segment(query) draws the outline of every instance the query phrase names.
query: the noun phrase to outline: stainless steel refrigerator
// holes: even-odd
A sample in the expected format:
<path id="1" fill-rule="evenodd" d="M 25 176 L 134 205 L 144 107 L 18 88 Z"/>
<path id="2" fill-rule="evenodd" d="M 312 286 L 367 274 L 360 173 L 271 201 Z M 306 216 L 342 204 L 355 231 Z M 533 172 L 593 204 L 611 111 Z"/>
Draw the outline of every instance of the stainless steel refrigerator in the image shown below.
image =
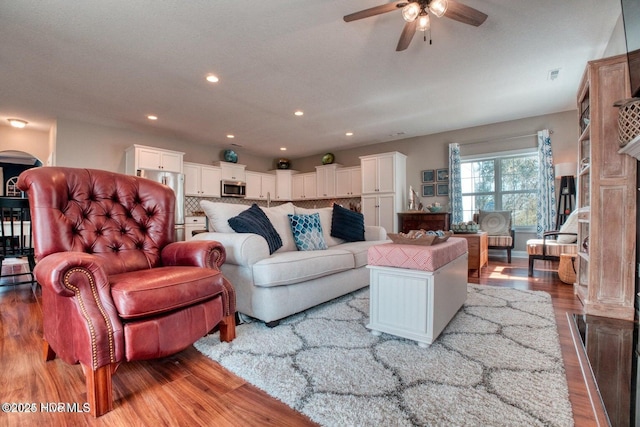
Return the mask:
<path id="1" fill-rule="evenodd" d="M 138 176 L 159 182 L 170 187 L 174 192 L 176 196 L 175 217 L 175 230 L 174 241 L 185 241 L 185 226 L 184 203 L 185 199 L 184 184 L 184 174 L 174 172 L 170 172 L 148 169 L 138 169 L 136 173 Z"/>

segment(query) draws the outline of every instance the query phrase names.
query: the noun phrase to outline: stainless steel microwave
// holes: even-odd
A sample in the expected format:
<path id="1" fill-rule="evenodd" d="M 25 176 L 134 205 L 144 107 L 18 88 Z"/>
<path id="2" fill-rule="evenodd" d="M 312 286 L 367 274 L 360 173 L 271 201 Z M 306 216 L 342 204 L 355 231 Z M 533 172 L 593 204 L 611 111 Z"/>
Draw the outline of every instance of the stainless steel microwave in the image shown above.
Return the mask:
<path id="1" fill-rule="evenodd" d="M 221 197 L 237 197 L 242 198 L 246 196 L 246 183 L 241 181 L 221 180 Z"/>

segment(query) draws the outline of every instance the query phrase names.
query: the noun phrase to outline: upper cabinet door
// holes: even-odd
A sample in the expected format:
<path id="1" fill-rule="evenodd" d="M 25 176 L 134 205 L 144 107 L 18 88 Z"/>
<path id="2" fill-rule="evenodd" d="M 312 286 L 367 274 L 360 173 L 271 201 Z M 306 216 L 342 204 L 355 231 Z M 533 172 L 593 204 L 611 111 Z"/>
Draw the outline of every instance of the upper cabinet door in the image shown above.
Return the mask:
<path id="1" fill-rule="evenodd" d="M 139 145 L 132 145 L 126 149 L 125 156 L 125 173 L 132 175 L 137 175 L 137 170 L 142 169 L 160 170 L 170 172 L 175 172 L 182 173 L 183 169 L 183 159 L 184 153 L 180 152 Z"/>
<path id="2" fill-rule="evenodd" d="M 362 194 L 374 193 L 380 190 L 378 188 L 377 169 L 377 158 L 373 157 L 368 158 L 363 158 L 361 161 L 362 183 Z"/>
<path id="3" fill-rule="evenodd" d="M 201 172 L 200 176 L 201 180 L 201 196 L 206 197 L 221 197 L 221 188 L 220 184 L 221 180 L 221 168 L 205 165 L 201 166 Z"/>
<path id="4" fill-rule="evenodd" d="M 395 170 L 394 155 L 383 155 L 378 157 L 377 168 L 377 183 L 379 192 L 394 192 L 395 188 Z"/>
<path id="5" fill-rule="evenodd" d="M 389 192 L 393 192 L 396 190 L 395 185 L 396 174 L 395 165 L 395 155 L 392 153 L 362 158 L 361 157 L 362 179 L 362 194 Z"/>
<path id="6" fill-rule="evenodd" d="M 162 163 L 161 152 L 156 150 L 148 149 L 144 148 L 136 149 L 137 165 L 137 169 L 149 169 L 162 170 Z"/>
<path id="7" fill-rule="evenodd" d="M 162 170 L 166 171 L 177 172 L 182 172 L 182 168 L 183 156 L 181 153 L 165 152 L 161 152 L 161 160 Z"/>
<path id="8" fill-rule="evenodd" d="M 183 172 L 185 176 L 184 184 L 185 190 L 185 195 L 190 196 L 200 196 L 200 168 L 198 165 L 184 162 L 183 167 Z"/>

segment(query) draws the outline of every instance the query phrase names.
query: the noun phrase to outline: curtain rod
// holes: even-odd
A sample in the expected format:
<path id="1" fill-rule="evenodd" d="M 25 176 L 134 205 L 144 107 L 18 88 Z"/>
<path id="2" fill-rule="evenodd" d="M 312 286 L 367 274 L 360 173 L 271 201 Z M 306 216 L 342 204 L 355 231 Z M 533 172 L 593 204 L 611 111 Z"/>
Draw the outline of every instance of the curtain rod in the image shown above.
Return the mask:
<path id="1" fill-rule="evenodd" d="M 495 139 L 490 139 L 478 141 L 463 142 L 459 143 L 460 146 L 464 146 L 484 143 L 499 142 L 507 141 L 509 140 L 535 136 L 537 137 L 537 133 L 533 133 L 535 134 L 529 134 L 509 137 L 505 138 Z M 553 134 L 553 130 L 549 130 L 549 134 Z"/>

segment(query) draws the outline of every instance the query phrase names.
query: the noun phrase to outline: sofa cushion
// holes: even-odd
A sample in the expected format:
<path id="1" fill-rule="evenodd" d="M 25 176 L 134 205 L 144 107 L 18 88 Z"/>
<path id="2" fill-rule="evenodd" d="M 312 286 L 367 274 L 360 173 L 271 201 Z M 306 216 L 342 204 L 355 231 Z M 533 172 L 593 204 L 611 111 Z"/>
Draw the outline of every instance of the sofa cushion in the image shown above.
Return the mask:
<path id="1" fill-rule="evenodd" d="M 332 210 L 331 236 L 339 238 L 348 242 L 365 241 L 365 231 L 363 214 L 349 210 L 335 203 Z"/>
<path id="2" fill-rule="evenodd" d="M 285 252 L 277 253 L 254 264 L 252 269 L 254 285 L 264 287 L 272 287 L 299 283 L 344 271 L 354 269 L 354 257 L 351 252 L 335 248 L 325 250 Z"/>
<path id="3" fill-rule="evenodd" d="M 261 208 L 265 213 L 280 236 L 282 241 L 282 247 L 277 250 L 277 252 L 290 251 L 296 251 L 297 249 L 294 239 L 289 220 L 287 214 L 295 214 L 294 205 L 290 202 L 278 206 L 267 208 Z"/>
<path id="4" fill-rule="evenodd" d="M 501 235 L 508 236 L 510 235 L 511 221 L 511 211 L 488 211 L 480 210 L 479 215 L 479 228 L 489 234 L 487 235 Z"/>
<path id="5" fill-rule="evenodd" d="M 235 232 L 228 222 L 229 218 L 236 216 L 247 209 L 247 205 L 213 202 L 201 199 L 200 204 L 208 219 L 209 223 L 209 231 L 225 232 L 228 233 Z"/>
<path id="6" fill-rule="evenodd" d="M 253 233 L 264 237 L 268 244 L 270 255 L 282 246 L 282 240 L 264 212 L 260 208 L 257 204 L 253 204 L 250 208 L 242 212 L 238 215 L 229 219 L 228 221 L 233 230 L 239 233 Z"/>
<path id="7" fill-rule="evenodd" d="M 359 268 L 367 265 L 368 261 L 368 249 L 373 246 L 388 243 L 392 243 L 392 240 L 384 240 L 380 241 L 369 241 L 349 242 L 342 244 L 334 249 L 338 249 L 348 251 L 353 254 L 354 260 L 355 268 Z"/>
<path id="8" fill-rule="evenodd" d="M 559 257 L 562 253 L 569 254 L 577 254 L 577 243 L 570 243 L 566 244 L 560 243 L 552 239 L 531 239 L 526 241 L 528 255 L 543 255 L 543 242 L 545 247 L 545 251 L 544 255 Z"/>
<path id="9" fill-rule="evenodd" d="M 333 208 L 331 207 L 312 209 L 301 208 L 296 206 L 295 211 L 296 214 L 309 214 L 318 213 L 320 217 L 320 222 L 322 227 L 324 240 L 328 247 L 332 247 L 345 242 L 344 240 L 331 236 L 331 226 L 332 222 Z"/>
<path id="10" fill-rule="evenodd" d="M 328 248 L 324 240 L 320 220 L 319 213 L 309 215 L 293 215 L 289 214 L 288 216 L 296 245 L 299 251 L 320 250 L 324 250 Z"/>
<path id="11" fill-rule="evenodd" d="M 127 319 L 145 318 L 151 316 L 172 311 L 198 303 L 222 293 L 224 289 L 223 284 L 224 276 L 217 270 L 204 268 L 183 266 L 169 266 L 128 272 L 109 276 L 109 281 L 112 297 L 120 317 Z"/>

